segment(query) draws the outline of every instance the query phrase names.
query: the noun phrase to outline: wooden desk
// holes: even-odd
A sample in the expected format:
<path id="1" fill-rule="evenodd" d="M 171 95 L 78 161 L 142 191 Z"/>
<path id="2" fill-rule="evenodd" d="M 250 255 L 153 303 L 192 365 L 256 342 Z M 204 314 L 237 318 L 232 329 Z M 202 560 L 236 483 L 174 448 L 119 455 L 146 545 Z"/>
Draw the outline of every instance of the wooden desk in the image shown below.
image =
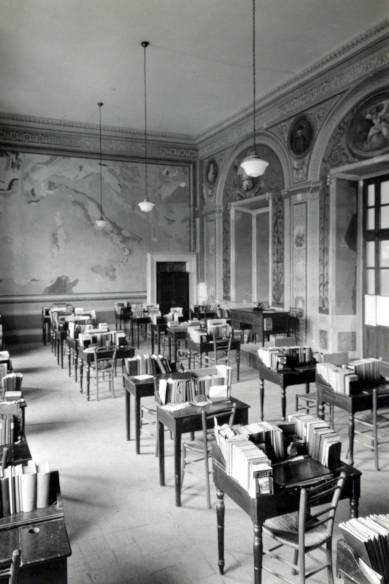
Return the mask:
<path id="1" fill-rule="evenodd" d="M 123 374 L 123 384 L 125 391 L 125 402 L 126 424 L 126 438 L 128 442 L 131 438 L 130 433 L 131 397 L 131 394 L 135 400 L 135 432 L 136 454 L 140 454 L 140 429 L 141 407 L 141 399 L 144 397 L 154 396 L 154 377 L 152 376 L 148 379 L 142 379 L 144 380 L 137 379 L 137 376 L 128 376 L 127 374 Z"/>
<path id="2" fill-rule="evenodd" d="M 157 340 L 158 354 L 161 354 L 161 333 L 166 333 L 167 327 L 167 326 L 166 322 L 162 323 L 151 323 L 151 350 L 152 354 L 154 354 L 155 344 L 155 336 Z"/>
<path id="3" fill-rule="evenodd" d="M 202 354 L 214 353 L 214 346 L 213 341 L 206 338 L 198 343 L 194 342 L 192 338 L 187 335 L 187 342 L 189 351 L 188 364 L 189 370 L 191 366 L 193 350 L 199 354 L 199 364 L 202 368 Z M 240 356 L 241 340 L 237 338 L 232 338 L 230 350 L 235 352 L 235 356 L 237 372 L 237 382 L 240 378 Z M 226 341 L 223 341 L 224 346 Z"/>
<path id="4" fill-rule="evenodd" d="M 169 361 L 177 362 L 177 358 L 178 340 L 187 340 L 187 326 L 177 325 L 179 326 L 167 327 L 168 342 L 169 350 Z M 173 355 L 174 359 L 172 359 L 172 344 L 173 346 Z"/>
<path id="5" fill-rule="evenodd" d="M 47 340 L 50 336 L 51 317 L 50 316 L 49 309 L 47 308 L 42 308 L 41 317 L 42 339 L 43 344 L 46 345 Z"/>
<path id="6" fill-rule="evenodd" d="M 67 559 L 71 554 L 71 549 L 65 523 L 63 518 L 59 518 L 41 522 L 0 531 L 0 562 L 10 560 L 14 549 L 20 548 L 22 565 L 18 582 L 24 584 L 67 584 Z"/>
<path id="7" fill-rule="evenodd" d="M 269 310 L 257 311 L 247 308 L 235 308 L 230 310 L 230 315 L 232 328 L 235 329 L 244 328 L 246 324 L 252 331 L 255 338 L 258 337 L 260 342 L 264 343 L 266 337 L 270 334 L 289 334 L 289 312 L 287 311 Z"/>
<path id="8" fill-rule="evenodd" d="M 181 437 L 183 433 L 194 432 L 202 429 L 201 408 L 190 405 L 186 408 L 174 411 L 170 411 L 157 404 L 158 443 L 159 445 L 159 463 L 160 485 L 165 486 L 164 433 L 164 426 L 173 434 L 174 444 L 174 462 L 175 484 L 175 496 L 176 506 L 181 506 Z M 232 397 L 231 400 L 237 404 L 237 408 L 235 418 L 235 423 L 240 424 L 248 424 L 248 413 L 249 405 L 239 400 Z M 218 402 L 205 407 L 208 412 L 219 412 L 228 409 L 225 422 L 227 423 L 231 408 L 231 402 Z M 223 419 L 220 419 L 219 424 L 224 423 Z"/>
<path id="9" fill-rule="evenodd" d="M 88 402 L 90 397 L 90 377 L 91 365 L 95 357 L 95 353 L 84 349 L 85 350 L 79 351 L 80 365 L 80 393 L 83 393 L 83 378 L 84 368 L 86 364 L 87 369 L 86 374 L 86 381 L 87 385 L 86 392 Z M 121 346 L 117 348 L 116 359 L 123 359 L 133 357 L 135 353 L 135 349 L 131 346 Z M 113 357 L 114 348 L 107 348 L 106 352 L 102 351 L 99 353 L 99 357 L 108 359 Z"/>
<path id="10" fill-rule="evenodd" d="M 257 362 L 259 377 L 260 405 L 260 410 L 261 420 L 264 420 L 264 380 L 269 381 L 279 386 L 281 390 L 281 410 L 282 420 L 286 420 L 286 387 L 294 385 L 305 384 L 306 388 L 306 393 L 309 393 L 309 384 L 315 381 L 315 365 L 310 365 L 293 369 L 285 369 L 277 371 L 267 367 L 258 356 L 257 358 Z"/>
<path id="11" fill-rule="evenodd" d="M 262 537 L 262 526 L 266 519 L 286 513 L 297 511 L 299 507 L 299 501 L 300 495 L 298 485 L 299 480 L 296 476 L 293 481 L 293 488 L 287 485 L 280 487 L 277 483 L 277 470 L 273 471 L 274 476 L 275 494 L 259 495 L 255 498 L 250 498 L 248 492 L 236 481 L 226 473 L 224 460 L 219 449 L 215 448 L 213 452 L 213 464 L 214 480 L 217 491 L 217 520 L 218 542 L 218 560 L 219 572 L 223 575 L 225 566 L 224 555 L 224 525 L 225 513 L 224 494 L 226 494 L 251 517 L 253 527 L 254 541 L 253 545 L 254 567 L 254 584 L 262 584 L 262 554 L 263 550 Z M 358 513 L 358 505 L 360 494 L 360 472 L 354 468 L 341 463 L 333 472 L 334 476 L 345 470 L 347 477 L 341 498 L 350 498 L 350 516 L 355 517 Z M 323 467 L 327 473 L 328 469 Z"/>
<path id="12" fill-rule="evenodd" d="M 353 465 L 354 459 L 355 413 L 358 412 L 372 409 L 372 388 L 368 389 L 356 394 L 350 396 L 336 392 L 329 385 L 324 382 L 320 376 L 316 376 L 317 410 L 318 417 L 324 418 L 324 407 L 326 403 L 333 406 L 339 407 L 348 413 L 348 425 L 349 453 L 348 462 Z M 389 384 L 377 384 L 377 408 L 389 407 Z"/>
<path id="13" fill-rule="evenodd" d="M 147 329 L 147 325 L 151 322 L 149 316 L 130 316 L 131 338 L 131 342 L 133 346 L 135 346 L 134 333 L 134 324 L 136 327 L 136 332 L 137 330 L 136 339 L 136 347 L 139 348 L 139 331 L 141 326 L 145 326 Z"/>

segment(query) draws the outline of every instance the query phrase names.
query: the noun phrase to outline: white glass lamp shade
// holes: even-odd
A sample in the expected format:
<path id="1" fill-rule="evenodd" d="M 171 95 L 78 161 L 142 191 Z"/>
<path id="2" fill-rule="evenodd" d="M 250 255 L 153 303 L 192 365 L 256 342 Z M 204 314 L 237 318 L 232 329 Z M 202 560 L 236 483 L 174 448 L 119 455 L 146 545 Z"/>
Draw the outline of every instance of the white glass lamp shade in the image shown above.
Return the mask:
<path id="1" fill-rule="evenodd" d="M 139 202 L 138 205 L 141 211 L 146 213 L 151 212 L 155 205 L 154 203 L 146 199 L 144 200 Z"/>
<path id="2" fill-rule="evenodd" d="M 245 171 L 246 175 L 252 177 L 258 177 L 263 175 L 266 169 L 269 164 L 267 161 L 261 159 L 255 154 L 251 154 L 244 159 L 240 164 L 241 168 Z"/>
<path id="3" fill-rule="evenodd" d="M 95 223 L 97 229 L 103 229 L 106 225 L 106 221 L 101 216 L 101 218 L 96 220 Z"/>

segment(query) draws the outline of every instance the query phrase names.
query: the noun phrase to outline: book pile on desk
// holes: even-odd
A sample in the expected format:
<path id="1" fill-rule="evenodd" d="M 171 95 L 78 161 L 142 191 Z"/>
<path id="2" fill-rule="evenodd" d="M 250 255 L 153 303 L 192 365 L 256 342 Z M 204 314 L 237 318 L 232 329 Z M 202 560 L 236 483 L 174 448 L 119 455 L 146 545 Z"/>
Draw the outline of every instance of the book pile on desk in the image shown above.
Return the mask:
<path id="1" fill-rule="evenodd" d="M 345 367 L 340 367 L 333 364 L 324 362 L 316 364 L 316 370 L 323 380 L 333 388 L 335 392 L 350 395 L 353 382 L 358 381 L 358 376 L 352 370 Z"/>
<path id="2" fill-rule="evenodd" d="M 50 472 L 48 463 L 37 465 L 31 460 L 25 465 L 20 464 L 13 466 L 7 466 L 4 470 L 3 475 L 0 479 L 1 507 L 1 518 L 19 512 L 27 512 L 46 507 L 49 505 Z"/>
<path id="3" fill-rule="evenodd" d="M 230 366 L 222 365 L 215 365 L 216 373 L 209 373 L 205 375 L 201 375 L 201 368 L 198 372 L 197 377 L 195 377 L 196 385 L 196 393 L 202 395 L 209 397 L 213 401 L 218 401 L 228 399 L 230 396 L 230 392 L 232 376 L 232 369 Z"/>
<path id="4" fill-rule="evenodd" d="M 388 582 L 389 578 L 389 514 L 380 514 L 364 517 L 354 518 L 339 524 L 341 530 L 346 541 L 359 557 L 361 561 L 360 566 L 370 582 L 379 584 L 381 581 Z"/>
<path id="5" fill-rule="evenodd" d="M 274 370 L 303 366 L 313 363 L 313 357 L 312 348 L 305 346 L 281 346 L 277 347 L 258 348 L 258 355 L 265 366 Z"/>
<path id="6" fill-rule="evenodd" d="M 139 354 L 129 358 L 125 358 L 125 368 L 128 375 L 133 376 L 147 375 L 152 376 L 158 374 L 165 374 L 171 372 L 171 367 L 169 361 L 161 355 Z"/>
<path id="7" fill-rule="evenodd" d="M 182 403 L 187 403 L 195 400 L 196 392 L 196 387 L 195 380 L 191 378 L 179 379 L 170 378 L 166 379 L 160 379 L 158 383 L 158 389 L 160 400 L 162 405 L 173 403 L 175 404 Z"/>
<path id="8" fill-rule="evenodd" d="M 311 457 L 319 461 L 325 466 L 329 466 L 340 461 L 341 457 L 341 440 L 339 436 L 330 426 L 329 422 L 316 417 L 310 414 L 298 413 L 288 415 L 288 421 L 295 424 L 295 431 L 298 439 L 306 444 L 308 453 Z"/>
<path id="9" fill-rule="evenodd" d="M 327 383 L 333 388 L 335 392 L 342 393 L 346 395 L 351 395 L 356 382 L 360 381 L 370 383 L 378 383 L 382 382 L 382 361 L 375 358 L 367 358 L 365 359 L 360 359 L 349 362 L 347 365 L 340 367 L 330 363 L 317 363 L 316 368 L 317 372 L 323 379 Z"/>

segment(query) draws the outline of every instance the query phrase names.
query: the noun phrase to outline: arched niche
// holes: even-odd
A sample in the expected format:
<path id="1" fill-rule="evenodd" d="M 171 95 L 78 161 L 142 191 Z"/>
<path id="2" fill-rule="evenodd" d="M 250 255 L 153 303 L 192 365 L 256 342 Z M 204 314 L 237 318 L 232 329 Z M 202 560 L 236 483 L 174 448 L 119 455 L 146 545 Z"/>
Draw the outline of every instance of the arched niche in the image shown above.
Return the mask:
<path id="1" fill-rule="evenodd" d="M 253 149 L 248 143 L 242 144 L 235 149 L 223 170 L 217 193 L 217 205 L 219 273 L 219 282 L 223 284 L 218 296 L 230 302 L 232 286 L 231 277 L 231 261 L 235 259 L 231 249 L 231 207 L 237 203 L 242 202 L 242 206 L 255 213 L 256 208 L 255 201 L 258 200 L 258 210 L 263 206 L 264 196 L 269 200 L 269 210 L 270 256 L 269 260 L 270 286 L 270 303 L 277 306 L 282 306 L 284 301 L 284 208 L 283 193 L 285 186 L 285 169 L 289 177 L 289 164 L 286 154 L 273 138 L 275 144 L 282 153 L 279 157 L 270 145 L 261 143 L 257 145 L 257 154 L 262 158 L 268 161 L 269 165 L 264 176 L 253 179 L 246 177 L 240 168 L 241 160 Z M 238 302 L 238 297 L 232 300 Z"/>

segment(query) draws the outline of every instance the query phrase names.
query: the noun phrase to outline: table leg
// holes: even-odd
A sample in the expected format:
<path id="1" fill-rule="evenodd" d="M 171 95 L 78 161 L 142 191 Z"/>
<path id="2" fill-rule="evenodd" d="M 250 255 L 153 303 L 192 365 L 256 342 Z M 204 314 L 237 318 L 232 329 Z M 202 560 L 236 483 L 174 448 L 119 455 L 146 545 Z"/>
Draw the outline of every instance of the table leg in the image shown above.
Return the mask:
<path id="1" fill-rule="evenodd" d="M 64 366 L 64 359 L 63 355 L 64 351 L 63 349 L 64 345 L 63 339 L 61 337 L 60 342 L 60 352 L 61 368 L 65 367 Z"/>
<path id="2" fill-rule="evenodd" d="M 308 394 L 310 393 L 310 384 L 309 382 L 305 384 L 305 393 Z"/>
<path id="3" fill-rule="evenodd" d="M 281 387 L 281 404 L 282 420 L 285 421 L 286 417 L 286 387 Z"/>
<path id="4" fill-rule="evenodd" d="M 261 378 L 259 378 L 259 382 L 260 402 L 260 418 L 263 422 L 264 416 L 264 380 Z"/>
<path id="5" fill-rule="evenodd" d="M 132 318 L 130 321 L 131 340 L 131 343 L 133 347 L 134 345 L 134 324 Z"/>
<path id="6" fill-rule="evenodd" d="M 359 499 L 356 497 L 351 497 L 350 500 L 350 518 L 356 518 L 358 517 L 359 509 Z"/>
<path id="7" fill-rule="evenodd" d="M 154 348 L 155 344 L 154 335 L 154 328 L 152 324 L 151 327 L 151 351 L 153 355 L 154 353 Z M 158 353 L 159 355 L 159 351 L 158 349 Z"/>
<path id="8" fill-rule="evenodd" d="M 57 364 L 60 365 L 60 340 L 58 336 L 56 339 L 56 350 Z"/>
<path id="9" fill-rule="evenodd" d="M 217 500 L 216 504 L 217 522 L 218 553 L 218 561 L 219 573 L 223 575 L 224 573 L 225 562 L 224 557 L 224 533 L 225 513 L 224 492 L 217 488 Z"/>
<path id="10" fill-rule="evenodd" d="M 161 354 L 161 337 L 160 330 L 158 327 L 157 332 L 157 338 L 158 350 L 158 354 Z"/>
<path id="11" fill-rule="evenodd" d="M 77 382 L 78 372 L 78 354 L 76 350 L 74 357 L 74 370 L 75 382 Z"/>
<path id="12" fill-rule="evenodd" d="M 137 346 L 139 349 L 140 340 L 140 336 L 139 331 L 140 325 L 138 321 L 137 323 Z"/>
<path id="13" fill-rule="evenodd" d="M 130 396 L 130 392 L 126 390 L 125 393 L 125 404 L 126 424 L 126 441 L 130 441 L 131 437 L 130 436 L 130 417 L 131 411 Z"/>
<path id="14" fill-rule="evenodd" d="M 89 402 L 90 398 L 90 365 L 88 362 L 87 367 L 87 399 Z M 96 374 L 97 376 L 97 371 Z"/>
<path id="15" fill-rule="evenodd" d="M 316 412 L 318 417 L 321 419 L 324 419 L 325 413 L 325 403 L 320 399 L 318 399 L 317 402 Z"/>
<path id="16" fill-rule="evenodd" d="M 83 393 L 83 377 L 84 363 L 81 359 L 80 365 L 80 369 L 79 373 L 80 373 L 79 377 L 80 383 L 80 393 Z"/>
<path id="17" fill-rule="evenodd" d="M 354 415 L 352 412 L 349 416 L 348 428 L 349 432 L 349 461 L 348 459 L 349 464 L 353 465 L 354 463 L 354 434 L 355 428 Z"/>
<path id="18" fill-rule="evenodd" d="M 135 395 L 135 428 L 136 450 L 136 454 L 140 454 L 140 419 L 141 415 L 140 402 L 140 398 L 136 393 Z"/>
<path id="19" fill-rule="evenodd" d="M 176 430 L 174 433 L 174 455 L 175 477 L 175 490 L 176 506 L 181 506 L 181 433 Z"/>
<path id="20" fill-rule="evenodd" d="M 71 364 L 72 352 L 70 348 L 68 350 L 68 375 L 71 376 Z"/>
<path id="21" fill-rule="evenodd" d="M 169 347 L 168 345 L 169 353 L 169 360 L 171 363 L 172 359 L 171 342 L 171 336 L 170 334 L 168 335 L 169 339 Z"/>
<path id="22" fill-rule="evenodd" d="M 177 354 L 178 344 L 178 340 L 176 337 L 174 340 L 174 362 L 177 363 Z"/>
<path id="23" fill-rule="evenodd" d="M 262 529 L 262 525 L 258 523 L 254 523 L 253 527 L 254 533 L 253 551 L 254 563 L 254 584 L 261 584 L 262 580 L 262 560 L 263 548 Z"/>
<path id="24" fill-rule="evenodd" d="M 159 465 L 160 485 L 165 487 L 165 477 L 164 454 L 164 424 L 158 421 L 158 445 Z"/>
<path id="25" fill-rule="evenodd" d="M 236 358 L 237 376 L 237 380 L 239 383 L 240 377 L 240 350 L 237 350 L 236 353 Z"/>

